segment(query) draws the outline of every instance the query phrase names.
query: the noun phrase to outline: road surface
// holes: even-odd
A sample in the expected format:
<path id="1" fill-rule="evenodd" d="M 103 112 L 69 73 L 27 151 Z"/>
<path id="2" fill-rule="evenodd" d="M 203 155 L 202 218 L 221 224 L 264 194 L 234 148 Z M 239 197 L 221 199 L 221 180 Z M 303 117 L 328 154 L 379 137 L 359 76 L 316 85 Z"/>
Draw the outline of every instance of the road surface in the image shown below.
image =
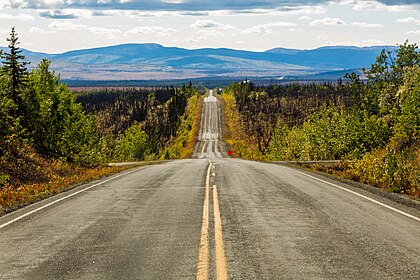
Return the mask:
<path id="1" fill-rule="evenodd" d="M 201 116 L 201 120 L 199 133 L 198 140 L 193 158 L 208 158 L 212 159 L 225 157 L 226 153 L 222 139 L 222 116 L 221 107 L 218 100 L 214 95 L 213 90 L 209 90 L 209 96 L 204 98 L 203 107 Z"/>
<path id="2" fill-rule="evenodd" d="M 201 132 L 194 159 L 172 161 L 131 170 L 103 181 L 91 183 L 46 201 L 35 204 L 0 218 L 0 279 L 265 279 L 420 279 L 420 214 L 418 210 L 406 207 L 324 177 L 278 165 L 226 158 L 220 133 L 220 104 L 210 96 L 205 103 Z"/>

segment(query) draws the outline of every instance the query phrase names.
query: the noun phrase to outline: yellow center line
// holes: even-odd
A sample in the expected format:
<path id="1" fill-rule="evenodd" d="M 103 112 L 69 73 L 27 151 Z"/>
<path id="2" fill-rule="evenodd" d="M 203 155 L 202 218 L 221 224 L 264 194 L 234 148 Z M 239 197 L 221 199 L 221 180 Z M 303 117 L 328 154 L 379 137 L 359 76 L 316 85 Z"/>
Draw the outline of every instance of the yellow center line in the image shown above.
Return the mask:
<path id="1" fill-rule="evenodd" d="M 209 166 L 207 172 L 205 191 L 205 195 L 203 208 L 202 223 L 200 241 L 198 258 L 197 269 L 197 275 L 196 280 L 208 280 L 209 255 L 208 253 L 209 249 L 209 239 L 208 235 L 209 217 L 209 192 L 210 178 L 210 174 L 212 163 L 209 159 Z"/>
<path id="2" fill-rule="evenodd" d="M 216 280 L 224 280 L 228 279 L 227 271 L 227 267 L 225 254 L 223 238 L 222 231 L 222 226 L 220 212 L 218 200 L 218 194 L 216 185 L 213 185 L 213 202 L 214 210 L 215 232 L 215 251 L 216 273 Z"/>
<path id="3" fill-rule="evenodd" d="M 202 221 L 197 267 L 197 274 L 196 279 L 201 280 L 208 280 L 209 272 L 209 215 L 210 193 L 210 178 L 212 174 L 211 171 L 213 164 L 209 159 L 209 166 L 207 171 L 204 202 L 203 208 Z M 213 205 L 215 237 L 215 258 L 216 280 L 228 280 L 227 267 L 224 245 L 222 230 L 222 225 L 218 197 L 217 185 L 213 185 Z"/>

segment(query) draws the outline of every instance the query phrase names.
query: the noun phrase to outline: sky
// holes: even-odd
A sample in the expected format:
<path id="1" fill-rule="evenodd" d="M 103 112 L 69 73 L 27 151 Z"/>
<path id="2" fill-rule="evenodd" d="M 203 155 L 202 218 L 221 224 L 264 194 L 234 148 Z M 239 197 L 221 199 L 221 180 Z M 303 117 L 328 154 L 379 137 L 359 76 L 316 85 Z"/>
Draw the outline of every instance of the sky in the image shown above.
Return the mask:
<path id="1" fill-rule="evenodd" d="M 344 45 L 361 46 L 391 45 L 402 44 L 406 40 L 412 43 L 420 43 L 420 0 L 261 0 L 125 0 L 0 0 L 0 46 L 6 46 L 11 27 L 15 25 L 22 47 L 34 51 L 50 53 L 61 53 L 66 51 L 128 43 L 153 43 L 190 49 L 209 47 L 214 48 L 226 48 L 261 51 L 279 47 L 299 49 L 312 49 L 324 46 Z"/>

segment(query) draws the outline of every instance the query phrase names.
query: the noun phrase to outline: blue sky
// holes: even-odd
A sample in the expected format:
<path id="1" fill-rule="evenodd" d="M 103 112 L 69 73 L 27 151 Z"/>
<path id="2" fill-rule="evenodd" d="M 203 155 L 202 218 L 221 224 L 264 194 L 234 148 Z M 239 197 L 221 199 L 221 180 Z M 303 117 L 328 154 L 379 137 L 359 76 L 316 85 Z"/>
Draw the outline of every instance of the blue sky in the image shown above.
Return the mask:
<path id="1" fill-rule="evenodd" d="M 52 53 L 62 52 L 70 50 L 126 43 L 157 43 L 167 46 L 174 46 L 186 48 L 221 47 L 261 51 L 277 47 L 311 49 L 323 46 L 342 45 L 368 46 L 375 45 L 395 45 L 403 42 L 407 39 L 411 42 L 420 42 L 420 0 L 332 0 L 328 1 L 312 0 L 265 0 L 261 1 L 221 0 L 30 0 L 0 0 L 0 45 L 6 45 L 5 39 L 10 31 L 11 25 L 16 27 L 23 47 L 31 50 Z"/>

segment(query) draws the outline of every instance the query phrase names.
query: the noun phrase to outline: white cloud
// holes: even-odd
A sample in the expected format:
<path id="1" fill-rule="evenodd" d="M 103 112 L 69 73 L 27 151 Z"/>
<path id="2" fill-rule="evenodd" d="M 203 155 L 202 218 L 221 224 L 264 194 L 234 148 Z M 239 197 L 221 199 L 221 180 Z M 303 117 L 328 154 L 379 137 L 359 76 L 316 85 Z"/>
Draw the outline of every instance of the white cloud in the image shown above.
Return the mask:
<path id="1" fill-rule="evenodd" d="M 352 41 L 344 41 L 338 42 L 330 41 L 325 43 L 326 45 L 333 46 L 359 46 L 357 47 L 373 46 L 384 45 L 384 42 L 380 40 L 376 39 L 365 39 L 367 40 L 357 41 L 358 42 Z"/>
<path id="2" fill-rule="evenodd" d="M 99 10 L 97 11 L 93 11 L 92 14 L 94 16 L 122 16 L 122 12 L 118 10 Z"/>
<path id="3" fill-rule="evenodd" d="M 56 0 L 43 0 L 43 1 L 45 4 L 50 5 L 63 4 L 64 2 L 68 2 L 70 1 Z M 72 2 L 71 0 L 70 2 Z"/>
<path id="4" fill-rule="evenodd" d="M 54 21 L 49 24 L 48 27 L 52 29 L 63 30 L 81 30 L 89 28 L 85 25 L 80 24 L 76 24 L 67 20 L 65 21 Z"/>
<path id="5" fill-rule="evenodd" d="M 213 28 L 218 29 L 231 29 L 235 28 L 233 26 L 219 23 L 212 20 L 197 20 L 197 21 L 190 25 L 190 27 L 198 29 L 209 29 Z"/>
<path id="6" fill-rule="evenodd" d="M 302 16 L 297 19 L 304 20 L 312 20 L 312 18 L 308 16 L 304 15 L 306 16 Z"/>
<path id="7" fill-rule="evenodd" d="M 342 20 L 339 18 L 335 18 L 325 17 L 325 18 L 312 21 L 309 25 L 310 26 L 342 26 L 347 24 Z"/>
<path id="8" fill-rule="evenodd" d="M 291 22 L 275 22 L 273 23 L 272 23 L 257 25 L 243 30 L 239 33 L 246 34 L 250 34 L 254 33 L 259 34 L 268 34 L 273 33 L 273 28 L 278 27 L 291 27 L 296 26 L 296 24 Z"/>
<path id="9" fill-rule="evenodd" d="M 325 8 L 321 6 L 302 6 L 296 5 L 298 6 L 281 6 L 276 8 L 268 9 L 249 9 L 229 11 L 225 11 L 229 14 L 235 14 L 256 15 L 279 16 L 293 15 L 297 15 L 304 14 L 302 15 L 322 14 L 326 12 Z"/>
<path id="10" fill-rule="evenodd" d="M 67 21 L 54 21 L 50 23 L 48 27 L 55 30 L 66 31 L 76 31 L 85 30 L 90 32 L 97 36 L 109 38 L 115 38 L 116 36 L 117 35 L 122 33 L 122 31 L 118 29 L 113 28 L 95 27 L 91 27 L 81 24 L 76 24 L 70 21 L 65 20 Z M 35 28 L 31 28 L 30 32 L 33 33 L 47 33 L 42 31 L 42 29 L 34 27 Z"/>
<path id="11" fill-rule="evenodd" d="M 192 36 L 188 37 L 181 42 L 190 43 L 197 43 L 200 41 L 198 40 Z"/>
<path id="12" fill-rule="evenodd" d="M 154 12 L 148 11 L 129 11 L 125 13 L 127 14 L 126 15 L 133 18 L 142 17 L 158 17 L 174 15 L 178 14 L 178 12 L 159 11 L 152 11 Z"/>
<path id="13" fill-rule="evenodd" d="M 357 1 L 353 0 L 333 0 L 329 1 L 329 4 L 331 5 L 335 4 L 340 5 L 350 5 L 355 3 Z"/>
<path id="14" fill-rule="evenodd" d="M 111 28 L 97 27 L 92 27 L 88 28 L 89 31 L 98 36 L 100 36 L 108 38 L 115 38 L 116 36 L 117 35 L 122 33 L 122 31 L 118 29 Z"/>
<path id="15" fill-rule="evenodd" d="M 35 20 L 35 18 L 33 16 L 26 14 L 12 15 L 4 13 L 1 13 L 0 15 L 0 19 L 16 20 L 29 21 Z"/>
<path id="16" fill-rule="evenodd" d="M 353 26 L 355 26 L 365 28 L 379 28 L 384 26 L 381 24 L 372 23 L 360 22 L 354 22 L 350 24 Z"/>
<path id="17" fill-rule="evenodd" d="M 352 3 L 354 12 L 355 11 L 363 11 L 361 12 L 370 11 L 374 11 L 393 12 L 397 12 L 412 11 L 415 9 L 411 6 L 405 5 L 386 5 L 377 1 L 376 1 L 375 1 L 353 0 L 355 1 L 346 1 Z"/>
<path id="18" fill-rule="evenodd" d="M 166 3 L 175 4 L 179 4 L 186 3 L 182 0 L 162 0 L 162 2 Z"/>
<path id="19" fill-rule="evenodd" d="M 201 29 L 196 32 L 196 35 L 192 35 L 183 40 L 182 42 L 189 43 L 199 43 L 197 42 L 213 39 L 217 37 L 221 37 L 224 36 L 224 33 L 216 29 L 204 28 L 206 29 Z"/>
<path id="20" fill-rule="evenodd" d="M 59 10 L 40 10 L 39 13 L 40 16 L 45 18 L 58 19 L 66 19 L 87 18 L 92 18 L 94 12 L 90 10 L 84 9 L 63 9 Z"/>
<path id="21" fill-rule="evenodd" d="M 10 4 L 8 0 L 0 0 L 0 9 L 4 9 Z"/>
<path id="22" fill-rule="evenodd" d="M 184 12 L 180 12 L 179 14 L 185 16 L 206 16 L 210 15 L 210 11 L 182 11 Z"/>
<path id="23" fill-rule="evenodd" d="M 29 4 L 28 0 L 7 0 L 2 2 L 6 3 L 2 5 L 4 5 L 9 8 L 9 7 L 18 8 L 25 8 L 29 6 Z"/>
<path id="24" fill-rule="evenodd" d="M 291 15 L 296 15 L 301 14 L 305 15 L 322 14 L 326 13 L 327 10 L 324 7 L 320 6 L 287 6 L 285 7 L 284 7 L 279 10 L 282 14 Z"/>
<path id="25" fill-rule="evenodd" d="M 420 28 L 419 30 L 411 31 L 406 32 L 406 35 L 420 35 Z"/>
<path id="26" fill-rule="evenodd" d="M 127 31 L 125 34 L 126 35 L 145 34 L 153 34 L 157 37 L 166 37 L 170 36 L 171 33 L 177 32 L 177 30 L 172 28 L 168 28 L 159 26 L 143 26 L 139 27 L 136 27 Z"/>
<path id="27" fill-rule="evenodd" d="M 198 30 L 197 33 L 198 34 L 208 37 L 212 37 L 223 36 L 224 34 L 224 33 L 214 29 L 201 29 L 203 30 Z"/>
<path id="28" fill-rule="evenodd" d="M 396 19 L 398 20 L 395 22 L 402 23 L 413 23 L 419 25 L 420 25 L 420 19 L 416 19 L 412 17 L 407 17 L 405 18 Z"/>
<path id="29" fill-rule="evenodd" d="M 363 40 L 359 43 L 363 46 L 369 46 L 382 45 L 385 43 L 381 40 L 377 39 L 366 39 L 368 40 Z"/>
<path id="30" fill-rule="evenodd" d="M 32 27 L 29 29 L 29 33 L 40 34 L 46 34 L 57 33 L 54 31 L 46 31 L 38 27 Z"/>

